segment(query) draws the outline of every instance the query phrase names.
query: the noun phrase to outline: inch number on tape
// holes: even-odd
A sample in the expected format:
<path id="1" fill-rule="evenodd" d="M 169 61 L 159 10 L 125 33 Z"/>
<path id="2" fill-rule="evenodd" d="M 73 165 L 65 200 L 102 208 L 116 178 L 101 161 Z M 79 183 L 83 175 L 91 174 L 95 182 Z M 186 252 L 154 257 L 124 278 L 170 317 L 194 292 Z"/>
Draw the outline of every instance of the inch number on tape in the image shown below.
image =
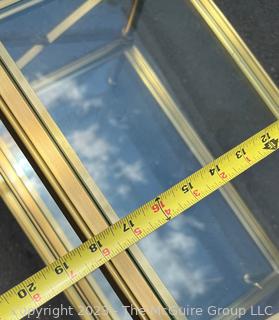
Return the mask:
<path id="1" fill-rule="evenodd" d="M 180 182 L 109 227 L 83 244 L 38 272 L 0 296 L 0 320 L 14 320 L 21 319 L 32 310 L 42 305 L 102 265 L 115 256 L 172 219 L 246 170 L 278 149 L 279 131 L 279 120 L 266 128 Z"/>

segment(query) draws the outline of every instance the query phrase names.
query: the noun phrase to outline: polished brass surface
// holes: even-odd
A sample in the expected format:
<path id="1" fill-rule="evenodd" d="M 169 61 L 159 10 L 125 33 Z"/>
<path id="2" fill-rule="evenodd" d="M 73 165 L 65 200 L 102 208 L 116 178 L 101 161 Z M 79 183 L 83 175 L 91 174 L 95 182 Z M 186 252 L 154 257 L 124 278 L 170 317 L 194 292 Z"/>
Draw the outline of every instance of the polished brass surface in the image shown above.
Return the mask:
<path id="1" fill-rule="evenodd" d="M 115 221 L 117 217 L 108 203 L 85 169 L 59 129 L 50 117 L 38 99 L 13 62 L 2 47 L 0 51 L 3 65 L 9 70 L 8 74 L 2 67 L 0 78 L 5 84 L 4 88 L 0 89 L 2 114 L 17 138 L 26 149 L 30 159 L 32 158 L 53 193 L 79 233 L 84 239 L 104 229 L 108 224 L 92 200 L 92 195 L 103 203 L 103 208 L 111 221 Z M 278 118 L 278 90 L 252 54 L 226 19 L 211 0 L 191 0 L 194 6 L 204 19 L 257 91 L 273 114 Z M 152 303 L 159 304 L 158 300 L 146 283 L 128 255 L 124 254 L 118 260 L 114 260 L 107 268 L 111 280 L 127 298 L 130 303 L 147 308 Z M 251 213 L 233 189 L 230 186 L 222 193 L 234 209 L 251 235 L 274 266 L 278 266 L 278 257 L 277 252 L 253 217 Z M 148 77 L 148 69 L 141 74 L 150 89 L 154 91 L 161 106 L 190 146 L 193 138 L 196 142 L 197 136 L 189 134 L 189 132 L 194 132 L 191 127 L 187 134 L 183 133 L 184 120 L 180 119 L 180 114 L 174 107 L 166 93 L 161 94 L 154 86 L 154 79 Z M 200 143 L 200 149 L 194 151 L 201 163 L 212 157 Z M 127 51 L 126 56 L 133 61 L 133 52 L 136 48 Z M 136 67 L 140 69 L 140 62 Z M 95 220 L 93 225 L 92 216 Z"/>
<path id="2" fill-rule="evenodd" d="M 29 92 L 36 100 L 36 104 L 41 105 L 40 109 L 44 115 L 44 123 L 48 122 L 52 129 L 46 131 L 37 116 L 30 107 L 16 84 L 12 82 L 10 77 L 2 67 L 0 70 L 0 80 L 3 85 L 0 90 L 1 97 L 0 102 L 2 115 L 8 120 L 10 128 L 17 137 L 21 140 L 22 146 L 27 152 L 26 156 L 36 162 L 36 166 L 50 191 L 58 201 L 61 208 L 68 217 L 70 221 L 76 221 L 73 225 L 76 231 L 83 240 L 87 239 L 105 229 L 108 225 L 82 184 L 77 178 L 72 168 L 64 158 L 64 156 L 50 138 L 49 131 L 60 140 L 59 144 L 66 140 L 59 131 L 55 124 L 45 110 L 32 90 L 24 79 L 20 74 L 13 62 L 6 56 L 6 63 L 9 59 L 9 68 L 13 67 L 13 71 L 18 73 L 17 81 L 21 77 L 20 84 L 25 84 Z M 155 306 L 161 309 L 162 319 L 168 319 L 168 315 L 150 286 L 130 257 L 127 253 L 122 253 L 104 266 L 103 271 L 110 280 L 112 285 L 119 294 L 124 304 L 129 305 L 146 310 L 152 310 L 151 306 Z M 70 147 L 68 146 L 68 154 L 71 153 L 70 160 L 77 161 L 81 167 L 79 160 L 73 151 L 69 153 Z M 155 319 L 156 315 L 150 313 L 149 319 Z M 145 314 L 140 317 L 146 319 Z M 64 143 L 64 148 L 69 144 Z M 20 117 L 20 122 L 16 119 Z"/>
<path id="3" fill-rule="evenodd" d="M 22 0 L 2 0 L 0 3 L 0 9 L 3 9 L 9 6 L 19 2 L 20 1 Z"/>
<path id="4" fill-rule="evenodd" d="M 236 31 L 216 5 L 213 0 L 190 0 L 196 9 L 231 56 L 232 58 L 242 71 L 255 89 L 264 101 L 273 114 L 275 115 L 278 120 L 279 117 L 279 106 L 278 108 L 279 93 L 278 89 L 271 79 L 241 38 Z"/>
<path id="5" fill-rule="evenodd" d="M 58 258 L 66 254 L 69 250 L 73 249 L 62 229 L 49 213 L 47 208 L 34 189 L 27 188 L 26 184 L 29 180 L 23 176 L 19 177 L 14 168 L 16 162 L 4 142 L 0 140 L 0 173 L 3 180 L 1 184 L 1 196 L 4 201 L 32 243 L 35 248 L 46 264 L 49 264 Z M 83 279 L 74 286 L 65 292 L 69 300 L 77 310 L 85 310 L 88 305 L 100 311 L 103 306 L 109 307 L 109 303 L 104 296 L 95 281 L 90 276 Z M 108 315 L 104 314 L 100 315 L 100 319 L 118 319 L 116 314 L 112 313 Z M 94 315 L 85 314 L 80 317 L 87 320 L 95 319 Z M 108 310 L 114 310 L 111 306 Z"/>
<path id="6" fill-rule="evenodd" d="M 104 0 L 87 0 L 67 17 L 46 34 L 46 38 L 49 44 L 58 39 L 61 35 L 78 21 L 87 13 L 91 10 L 101 2 Z M 17 64 L 20 68 L 24 67 L 32 60 L 44 49 L 44 45 L 39 44 L 32 47 L 26 52 L 18 59 Z"/>
<path id="7" fill-rule="evenodd" d="M 127 36 L 133 27 L 133 26 L 137 12 L 139 5 L 140 0 L 132 0 L 132 4 L 128 18 L 126 26 L 123 28 L 122 32 L 123 36 Z"/>
<path id="8" fill-rule="evenodd" d="M 44 1 L 45 0 L 31 0 L 27 2 L 23 2 L 22 0 L 7 0 L 7 3 L 11 2 L 8 5 L 8 6 L 14 3 L 17 3 L 17 5 L 13 7 L 9 8 L 7 6 L 7 10 L 5 12 L 1 13 L 0 14 L 0 20 L 4 19 L 18 13 L 27 9 L 40 3 Z M 0 6 L 0 9 L 3 9 L 4 7 L 4 3 L 2 8 Z"/>
<path id="9" fill-rule="evenodd" d="M 85 15 L 104 0 L 87 0 L 69 15 L 46 34 L 46 39 L 48 44 L 50 44 L 57 40 L 60 37 L 71 27 L 76 23 Z M 45 49 L 45 45 L 40 44 L 36 44 L 27 51 L 17 60 L 17 64 L 19 68 L 23 68 L 28 64 L 39 54 Z M 122 31 L 123 36 L 127 36 L 133 26 L 139 4 L 139 0 L 131 0 L 132 3 L 129 15 L 128 16 L 127 23 Z"/>

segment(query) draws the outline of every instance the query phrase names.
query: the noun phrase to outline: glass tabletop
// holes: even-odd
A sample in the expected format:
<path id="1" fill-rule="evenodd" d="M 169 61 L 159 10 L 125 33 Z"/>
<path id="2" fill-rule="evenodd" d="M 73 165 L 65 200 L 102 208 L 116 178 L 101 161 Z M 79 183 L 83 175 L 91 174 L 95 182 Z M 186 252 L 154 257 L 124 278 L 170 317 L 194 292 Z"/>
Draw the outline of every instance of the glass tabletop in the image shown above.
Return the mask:
<path id="1" fill-rule="evenodd" d="M 52 1 L 41 3 L 21 13 L 0 20 L 0 35 L 4 44 L 62 132 L 105 197 L 105 202 L 95 197 L 102 209 L 108 202 L 119 217 L 123 217 L 136 208 L 203 166 L 207 162 L 220 155 L 277 119 L 232 60 L 190 3 L 181 0 L 167 1 L 156 1 L 146 0 L 133 17 L 133 28 L 124 33 L 133 1 L 98 1 L 89 8 L 83 8 L 86 2 L 73 0 Z M 139 243 L 140 248 L 170 293 L 181 307 L 202 307 L 205 311 L 211 306 L 224 307 L 242 303 L 243 297 L 252 294 L 256 302 L 260 301 L 267 286 L 268 279 L 273 277 L 278 264 L 278 255 L 269 248 L 279 244 L 278 233 L 278 153 L 232 182 L 229 188 L 217 192 L 201 202 L 181 216 Z M 202 319 L 213 318 L 210 314 L 204 313 Z M 187 315 L 191 319 L 201 318 L 196 315 Z M 76 16 L 71 23 L 66 19 Z M 143 270 L 148 279 L 150 274 Z"/>
<path id="2" fill-rule="evenodd" d="M 47 190 L 30 164 L 9 133 L 2 123 L 0 123 L 0 139 L 1 143 L 5 143 L 8 151 L 7 155 L 17 175 L 24 183 L 29 192 L 31 192 L 35 200 L 45 213 L 46 218 L 48 219 L 68 250 L 69 251 L 78 246 L 81 245 L 81 241 Z M 94 312 L 96 315 L 111 312 L 111 314 L 117 314 L 117 317 L 112 319 L 131 319 L 126 310 L 122 305 L 118 297 L 112 289 L 110 285 L 103 275 L 100 270 L 96 270 L 93 275 L 90 275 L 96 283 L 94 289 L 102 295 L 104 295 L 109 303 L 105 305 L 103 310 L 97 306 Z M 77 309 L 75 314 L 81 316 L 92 315 L 93 312 L 88 305 L 88 309 Z M 55 312 L 55 310 L 49 310 L 49 312 Z M 23 202 L 28 200 L 23 198 Z M 10 288 L 6 288 L 7 291 Z"/>

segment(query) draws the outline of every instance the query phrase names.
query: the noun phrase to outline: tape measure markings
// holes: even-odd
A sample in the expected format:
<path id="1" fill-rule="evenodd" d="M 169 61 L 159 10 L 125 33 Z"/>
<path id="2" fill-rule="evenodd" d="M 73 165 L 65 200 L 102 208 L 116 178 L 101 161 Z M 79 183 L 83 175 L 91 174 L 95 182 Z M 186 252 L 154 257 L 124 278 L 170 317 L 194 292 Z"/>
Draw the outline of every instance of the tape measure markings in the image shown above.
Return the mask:
<path id="1" fill-rule="evenodd" d="M 32 310 L 40 306 L 84 277 L 132 245 L 189 208 L 273 152 L 278 149 L 279 131 L 279 120 L 274 123 L 202 168 L 134 211 L 114 224 L 46 267 L 0 296 L 0 320 L 11 319 L 17 320 L 28 314 Z"/>

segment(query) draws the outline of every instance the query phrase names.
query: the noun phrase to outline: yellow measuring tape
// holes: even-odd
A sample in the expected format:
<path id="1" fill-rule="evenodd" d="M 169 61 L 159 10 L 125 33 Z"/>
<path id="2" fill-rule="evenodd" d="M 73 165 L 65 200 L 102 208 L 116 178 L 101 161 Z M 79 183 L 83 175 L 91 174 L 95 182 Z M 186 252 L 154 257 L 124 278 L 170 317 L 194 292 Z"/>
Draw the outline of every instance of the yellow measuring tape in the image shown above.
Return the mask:
<path id="1" fill-rule="evenodd" d="M 278 149 L 279 131 L 279 120 L 250 138 L 166 191 L 142 206 L 78 247 L 19 284 L 0 296 L 0 320 L 9 319 L 20 319 L 52 298 L 71 286 L 118 254 L 172 219 L 246 170 Z"/>

